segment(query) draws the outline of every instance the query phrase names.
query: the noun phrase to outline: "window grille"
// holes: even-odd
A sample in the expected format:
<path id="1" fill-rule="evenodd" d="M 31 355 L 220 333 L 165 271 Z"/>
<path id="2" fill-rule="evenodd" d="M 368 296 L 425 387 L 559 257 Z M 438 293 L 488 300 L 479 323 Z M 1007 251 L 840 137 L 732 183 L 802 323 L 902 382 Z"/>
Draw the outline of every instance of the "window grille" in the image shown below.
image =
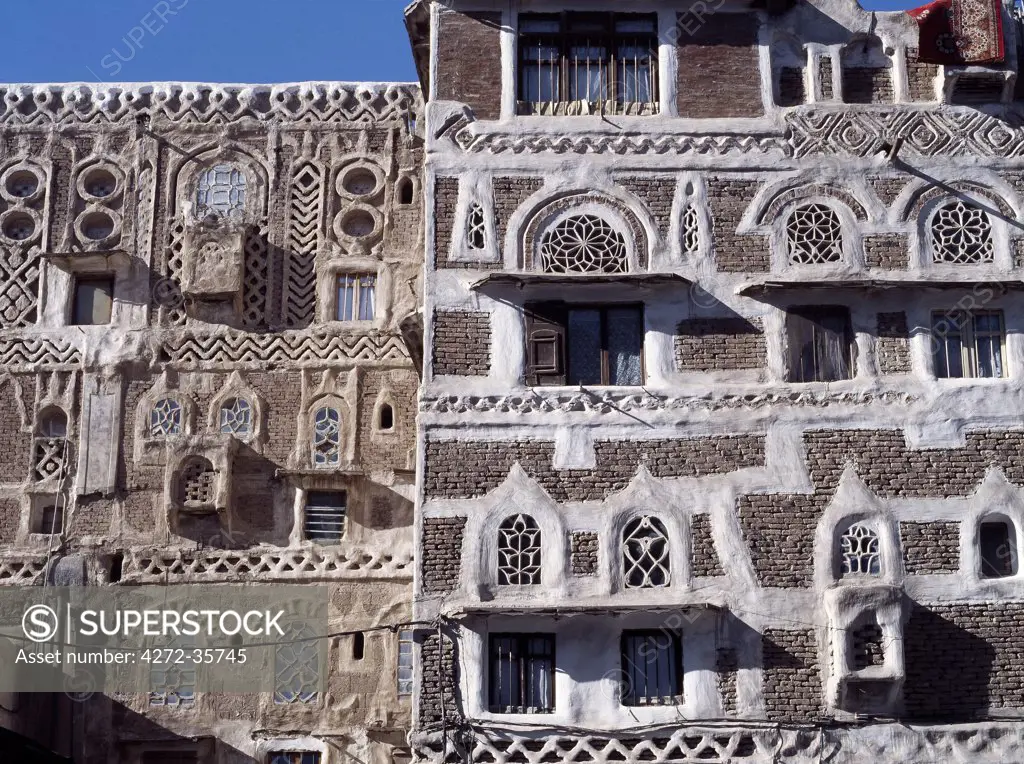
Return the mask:
<path id="1" fill-rule="evenodd" d="M 1005 376 L 1004 356 L 1005 334 L 1002 311 L 982 311 L 974 312 L 955 311 L 933 314 L 933 340 L 932 347 L 936 378 L 1000 378 Z"/>
<path id="2" fill-rule="evenodd" d="M 685 208 L 682 219 L 683 243 L 684 253 L 692 256 L 698 254 L 700 248 L 699 235 L 699 220 L 696 208 L 692 203 Z"/>
<path id="3" fill-rule="evenodd" d="M 977 206 L 957 200 L 940 208 L 932 218 L 931 233 L 933 261 L 937 263 L 962 264 L 991 263 L 994 259 L 994 247 L 992 239 L 991 223 L 987 214 Z"/>
<path id="4" fill-rule="evenodd" d="M 854 523 L 841 536 L 842 574 L 863 574 L 876 576 L 881 574 L 881 567 L 878 534 L 869 526 L 862 523 Z"/>
<path id="5" fill-rule="evenodd" d="M 414 673 L 414 638 L 412 629 L 402 629 L 398 633 L 397 691 L 399 695 L 411 695 L 413 691 Z"/>
<path id="6" fill-rule="evenodd" d="M 182 412 L 180 404 L 175 399 L 162 399 L 155 404 L 151 411 L 150 418 L 150 432 L 153 437 L 164 437 L 181 434 L 182 428 Z"/>
<path id="7" fill-rule="evenodd" d="M 520 514 L 506 519 L 499 527 L 498 536 L 498 584 L 503 585 L 532 585 L 539 584 L 541 580 L 541 532 L 535 520 L 528 515 Z"/>
<path id="8" fill-rule="evenodd" d="M 543 271 L 547 273 L 624 273 L 628 271 L 627 252 L 624 237 L 603 219 L 593 215 L 578 215 L 564 219 L 544 236 L 541 245 L 541 259 Z"/>
<path id="9" fill-rule="evenodd" d="M 338 321 L 372 321 L 375 316 L 375 296 L 377 277 L 373 274 L 339 274 L 337 281 L 337 307 L 336 316 Z"/>
<path id="10" fill-rule="evenodd" d="M 810 382 L 826 382 L 852 378 L 855 367 L 855 347 L 848 308 L 843 307 L 822 306 L 792 308 L 787 318 L 787 327 L 789 350 L 789 381 L 801 383 Z"/>
<path id="11" fill-rule="evenodd" d="M 469 248 L 477 250 L 485 248 L 486 238 L 486 231 L 484 209 L 478 204 L 474 203 L 470 208 L 467 220 L 467 228 L 466 237 Z"/>
<path id="12" fill-rule="evenodd" d="M 313 448 L 314 466 L 318 468 L 328 468 L 340 464 L 340 414 L 338 410 L 330 407 L 322 407 L 315 412 L 313 423 Z"/>
<path id="13" fill-rule="evenodd" d="M 344 536 L 347 516 L 347 498 L 345 492 L 316 491 L 308 491 L 306 497 L 306 501 L 304 521 L 304 529 L 305 537 L 311 540 L 332 542 L 341 540 Z"/>
<path id="14" fill-rule="evenodd" d="M 186 463 L 181 472 L 180 481 L 180 499 L 183 506 L 187 508 L 208 508 L 215 502 L 215 496 L 216 478 L 217 474 L 212 465 L 208 460 L 201 458 L 195 458 Z"/>
<path id="15" fill-rule="evenodd" d="M 787 233 L 790 264 L 819 264 L 841 262 L 843 254 L 842 245 L 842 226 L 838 215 L 832 208 L 822 204 L 811 204 L 794 209 L 787 223 Z"/>
<path id="16" fill-rule="evenodd" d="M 212 213 L 222 217 L 239 217 L 244 214 L 246 203 L 247 183 L 244 173 L 236 167 L 225 164 L 219 164 L 207 170 L 200 175 L 197 189 L 196 200 L 199 216 L 205 216 Z"/>
<path id="17" fill-rule="evenodd" d="M 635 519 L 628 523 L 623 530 L 622 544 L 623 581 L 626 588 L 657 588 L 669 586 L 670 581 L 670 555 L 668 535 L 664 525 L 656 517 L 644 516 Z"/>
<path id="18" fill-rule="evenodd" d="M 149 705 L 154 706 L 181 708 L 191 707 L 195 704 L 196 684 L 196 673 L 195 664 L 185 656 L 185 660 L 179 661 L 183 654 L 179 651 L 189 652 L 196 646 L 194 640 L 188 637 L 179 636 L 170 638 L 166 646 L 161 645 L 160 656 L 168 658 L 165 662 L 151 664 L 149 671 L 150 682 Z"/>
<path id="19" fill-rule="evenodd" d="M 490 671 L 490 711 L 498 713 L 548 713 L 554 710 L 554 634 L 492 634 L 489 643 Z"/>
<path id="20" fill-rule="evenodd" d="M 677 633 L 666 631 L 624 631 L 622 637 L 621 655 L 622 675 L 620 694 L 622 704 L 627 706 L 676 705 L 682 702 L 682 685 L 681 640 Z"/>
<path id="21" fill-rule="evenodd" d="M 248 401 L 242 398 L 231 398 L 224 401 L 220 410 L 220 433 L 242 436 L 249 436 L 252 431 L 252 409 Z"/>

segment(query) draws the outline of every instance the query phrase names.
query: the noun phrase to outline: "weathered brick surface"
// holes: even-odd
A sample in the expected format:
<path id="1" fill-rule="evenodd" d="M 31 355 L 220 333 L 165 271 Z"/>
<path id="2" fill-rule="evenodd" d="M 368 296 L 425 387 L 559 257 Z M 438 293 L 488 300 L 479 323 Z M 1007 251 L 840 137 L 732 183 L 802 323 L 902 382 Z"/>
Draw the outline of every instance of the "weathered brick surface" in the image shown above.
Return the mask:
<path id="1" fill-rule="evenodd" d="M 677 70 L 677 103 L 679 116 L 697 118 L 754 117 L 762 115 L 764 111 L 760 89 L 758 41 L 758 19 L 754 13 L 721 13 L 699 16 L 683 13 L 678 16 L 679 40 L 679 60 L 686 63 Z"/>
<path id="2" fill-rule="evenodd" d="M 452 591 L 458 584 L 461 567 L 461 553 L 466 517 L 424 518 L 421 542 L 421 564 L 422 586 L 424 591 L 431 593 Z"/>
<path id="3" fill-rule="evenodd" d="M 821 707 L 822 687 L 818 664 L 815 634 L 813 630 L 794 630 L 766 629 L 762 636 L 762 646 L 764 677 L 764 704 L 768 719 L 789 720 L 803 720 L 818 716 Z"/>
<path id="4" fill-rule="evenodd" d="M 459 681 L 459 668 L 455 656 L 456 647 L 452 639 L 447 635 L 439 636 L 436 632 L 425 636 L 422 645 L 419 662 L 421 682 L 419 701 L 420 723 L 429 724 L 458 719 L 458 706 L 456 701 Z"/>
<path id="5" fill-rule="evenodd" d="M 32 455 L 32 434 L 23 429 L 15 385 L 12 383 L 0 384 L 0 452 L 5 456 L 0 462 L 0 483 L 10 483 L 21 482 L 28 477 Z M 32 389 L 34 384 L 27 388 Z"/>
<path id="6" fill-rule="evenodd" d="M 912 370 L 909 330 L 905 313 L 901 312 L 877 313 L 877 338 L 876 354 L 880 374 L 909 374 Z"/>
<path id="7" fill-rule="evenodd" d="M 738 506 L 741 526 L 758 579 L 763 586 L 778 587 L 801 587 L 810 585 L 813 575 L 814 533 L 827 501 L 827 495 L 775 494 L 771 495 L 747 495 L 739 497 Z"/>
<path id="8" fill-rule="evenodd" d="M 450 262 L 449 258 L 458 197 L 458 178 L 452 177 L 436 177 L 435 182 L 434 215 L 434 240 L 435 264 L 437 268 L 456 267 L 466 267 L 466 263 Z"/>
<path id="9" fill-rule="evenodd" d="M 831 56 L 823 56 L 819 61 L 819 76 L 821 95 L 821 100 L 830 100 L 834 99 L 833 65 Z"/>
<path id="10" fill-rule="evenodd" d="M 854 104 L 869 104 L 892 103 L 894 99 L 891 68 L 847 67 L 842 68 L 842 79 L 844 102 Z"/>
<path id="11" fill-rule="evenodd" d="M 908 179 L 904 177 L 870 176 L 867 179 L 869 185 L 884 206 L 890 207 L 902 191 L 907 185 Z"/>
<path id="12" fill-rule="evenodd" d="M 763 465 L 765 457 L 765 440 L 762 434 L 689 439 L 629 440 L 599 441 L 595 443 L 596 469 L 557 470 L 553 469 L 554 443 L 549 441 L 497 441 L 493 442 L 427 441 L 424 488 L 428 498 L 471 498 L 483 495 L 498 486 L 506 477 L 511 467 L 517 462 L 558 501 L 584 501 L 604 499 L 607 495 L 626 487 L 642 463 L 656 477 L 696 477 Z"/>
<path id="13" fill-rule="evenodd" d="M 960 524 L 956 522 L 936 522 L 930 523 L 900 522 L 900 532 L 905 570 L 907 574 L 926 573 L 955 573 L 959 571 L 960 551 Z"/>
<path id="14" fill-rule="evenodd" d="M 722 567 L 713 541 L 710 515 L 704 514 L 692 515 L 691 522 L 692 554 L 693 552 L 692 571 L 693 575 L 698 577 L 723 575 Z"/>
<path id="15" fill-rule="evenodd" d="M 994 602 L 982 604 L 915 604 L 903 633 L 907 676 L 904 688 L 904 702 L 907 714 L 913 718 L 963 720 L 987 716 L 992 709 L 1024 707 L 1024 602 Z"/>
<path id="16" fill-rule="evenodd" d="M 787 107 L 798 106 L 806 102 L 806 80 L 804 67 L 784 67 L 780 70 L 779 79 L 779 86 L 777 100 L 778 106 Z"/>
<path id="17" fill-rule="evenodd" d="M 921 62 L 919 58 L 919 50 L 914 48 L 907 48 L 907 75 L 909 96 L 912 101 L 925 102 L 933 102 L 937 100 L 936 91 L 936 79 L 939 73 L 939 65 Z"/>
<path id="18" fill-rule="evenodd" d="M 519 176 L 493 177 L 492 186 L 496 224 L 499 244 L 503 243 L 507 232 L 508 223 L 511 217 L 526 200 L 543 186 L 543 179 L 539 177 Z"/>
<path id="19" fill-rule="evenodd" d="M 892 270 L 906 270 L 909 265 L 909 252 L 906 234 L 888 233 L 887 234 L 869 235 L 864 237 L 865 264 L 869 267 L 880 268 Z"/>
<path id="20" fill-rule="evenodd" d="M 490 316 L 487 312 L 445 311 L 438 310 L 434 313 L 433 336 L 433 370 L 435 375 L 486 376 L 490 370 L 491 342 Z"/>
<path id="21" fill-rule="evenodd" d="M 18 530 L 20 525 L 21 513 L 21 505 L 20 500 L 16 497 L 5 497 L 0 499 L 0 543 L 12 544 L 16 539 Z"/>
<path id="22" fill-rule="evenodd" d="M 1001 102 L 1005 82 L 1000 74 L 994 74 L 990 76 L 983 76 L 961 77 L 957 79 L 953 89 L 950 102 L 956 104 L 989 104 Z"/>
<path id="23" fill-rule="evenodd" d="M 70 537 L 77 538 L 84 536 L 109 536 L 114 509 L 114 500 L 92 496 L 90 497 L 79 497 L 76 502 L 74 510 L 70 515 L 68 523 L 68 533 Z"/>
<path id="24" fill-rule="evenodd" d="M 758 190 L 758 181 L 739 179 L 709 178 L 707 182 L 708 201 L 713 222 L 715 257 L 718 269 L 727 272 L 768 271 L 770 258 L 767 240 L 764 236 L 740 236 L 735 233 L 743 215 L 753 200 Z"/>
<path id="25" fill-rule="evenodd" d="M 471 108 L 479 120 L 499 119 L 501 103 L 501 61 L 500 38 L 501 14 L 493 12 L 460 13 L 442 7 L 438 21 L 439 26 L 436 71 L 437 99 L 464 102 Z"/>
<path id="26" fill-rule="evenodd" d="M 853 643 L 853 668 L 856 672 L 870 667 L 884 665 L 884 641 L 882 629 L 875 621 L 860 625 L 849 632 Z"/>
<path id="27" fill-rule="evenodd" d="M 735 318 L 725 318 L 689 319 L 678 324 L 675 340 L 676 370 L 681 371 L 712 371 L 763 368 L 766 364 L 766 345 L 760 319 Z"/>
<path id="28" fill-rule="evenodd" d="M 738 655 L 734 648 L 719 648 L 716 652 L 716 665 L 717 681 L 722 703 L 723 711 L 726 715 L 732 715 L 737 713 L 737 689 Z"/>
<path id="29" fill-rule="evenodd" d="M 625 177 L 618 180 L 621 185 L 641 200 L 651 214 L 660 232 L 664 234 L 668 232 L 671 219 L 673 197 L 675 193 L 675 178 L 661 178 Z"/>
<path id="30" fill-rule="evenodd" d="M 589 531 L 577 531 L 570 534 L 570 559 L 571 575 L 576 576 L 592 576 L 598 574 L 598 533 Z"/>

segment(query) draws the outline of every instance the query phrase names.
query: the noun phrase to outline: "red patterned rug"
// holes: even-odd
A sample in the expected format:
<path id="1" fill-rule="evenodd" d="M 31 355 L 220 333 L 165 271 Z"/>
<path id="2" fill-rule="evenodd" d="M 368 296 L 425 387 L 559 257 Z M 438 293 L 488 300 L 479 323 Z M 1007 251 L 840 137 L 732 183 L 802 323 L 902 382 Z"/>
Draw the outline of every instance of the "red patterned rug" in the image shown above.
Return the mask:
<path id="1" fill-rule="evenodd" d="M 998 63 L 1004 61 L 1004 45 L 1002 23 L 1002 9 L 1000 0 L 937 0 L 928 5 L 907 12 L 918 22 L 920 33 L 919 57 L 922 62 L 953 65 Z"/>

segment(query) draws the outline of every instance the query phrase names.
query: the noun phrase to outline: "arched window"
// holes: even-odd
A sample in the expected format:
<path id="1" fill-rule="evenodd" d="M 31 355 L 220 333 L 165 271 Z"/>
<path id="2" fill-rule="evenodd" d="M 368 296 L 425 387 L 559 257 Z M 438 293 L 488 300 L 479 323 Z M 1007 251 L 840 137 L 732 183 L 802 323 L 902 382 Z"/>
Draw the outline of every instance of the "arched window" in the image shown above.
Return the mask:
<path id="1" fill-rule="evenodd" d="M 656 517 L 644 516 L 633 520 L 625 526 L 622 536 L 622 550 L 623 581 L 626 588 L 656 588 L 669 586 L 670 580 L 670 556 L 668 536 L 664 525 Z"/>
<path id="2" fill-rule="evenodd" d="M 530 515 L 520 514 L 508 518 L 500 524 L 498 534 L 498 584 L 503 585 L 535 585 L 541 582 L 541 532 L 535 520 Z"/>
<path id="3" fill-rule="evenodd" d="M 157 402 L 151 410 L 150 415 L 150 432 L 151 436 L 158 438 L 181 434 L 182 430 L 182 410 L 180 404 L 175 400 L 168 397 Z"/>
<path id="4" fill-rule="evenodd" d="M 994 515 L 985 518 L 979 525 L 978 548 L 980 558 L 982 578 L 1000 578 L 1016 575 L 1018 571 L 1018 557 L 1015 526 L 1009 519 L 999 515 Z"/>
<path id="5" fill-rule="evenodd" d="M 187 509 L 211 509 L 215 503 L 216 479 L 217 474 L 211 463 L 207 459 L 200 457 L 189 459 L 183 466 L 180 472 L 178 491 L 178 498 L 180 505 Z"/>
<path id="6" fill-rule="evenodd" d="M 398 186 L 399 205 L 411 205 L 414 200 L 414 192 L 413 183 L 411 179 L 407 177 L 400 179 Z"/>
<path id="7" fill-rule="evenodd" d="M 212 213 L 224 217 L 239 217 L 245 212 L 247 185 L 245 174 L 237 167 L 228 164 L 218 164 L 204 171 L 199 177 L 196 195 L 196 202 L 199 214 L 204 216 Z"/>
<path id="8" fill-rule="evenodd" d="M 485 217 L 483 209 L 480 204 L 475 203 L 471 205 L 468 213 L 466 234 L 467 244 L 470 249 L 481 249 L 485 248 L 486 236 Z"/>
<path id="9" fill-rule="evenodd" d="M 318 468 L 328 468 L 340 464 L 340 413 L 337 409 L 330 407 L 321 407 L 315 413 L 313 421 L 313 448 L 314 466 Z"/>
<path id="10" fill-rule="evenodd" d="M 40 420 L 39 427 L 39 436 L 46 438 L 64 438 L 67 434 L 67 418 L 65 413 L 59 409 L 50 409 L 44 413 Z"/>
<path id="11" fill-rule="evenodd" d="M 393 430 L 395 425 L 393 408 L 389 403 L 385 403 L 380 406 L 378 414 L 378 429 L 385 431 Z"/>
<path id="12" fill-rule="evenodd" d="M 790 215 L 787 225 L 788 254 L 790 264 L 814 264 L 842 262 L 842 226 L 838 215 L 832 208 L 822 204 L 809 204 L 797 208 Z"/>
<path id="13" fill-rule="evenodd" d="M 51 408 L 42 413 L 38 423 L 33 452 L 33 466 L 35 479 L 40 481 L 63 475 L 69 463 L 67 432 L 67 416 L 60 408 Z"/>
<path id="14" fill-rule="evenodd" d="M 881 574 L 880 547 L 878 534 L 869 525 L 862 523 L 854 523 L 848 527 L 841 537 L 840 542 L 840 549 L 843 574 L 863 574 L 876 576 Z"/>
<path id="15" fill-rule="evenodd" d="M 220 433 L 229 434 L 246 437 L 252 433 L 252 409 L 248 401 L 242 398 L 229 398 L 223 402 L 220 411 Z"/>
<path id="16" fill-rule="evenodd" d="M 975 205 L 956 200 L 943 206 L 935 212 L 931 225 L 932 260 L 937 263 L 960 264 L 991 263 L 995 258 L 990 219 L 984 211 Z"/>
<path id="17" fill-rule="evenodd" d="M 622 234 L 617 231 L 606 221 L 594 215 L 584 214 L 567 218 L 559 223 L 543 237 L 540 250 L 543 270 L 548 273 L 623 273 L 628 271 L 626 242 Z"/>
<path id="18" fill-rule="evenodd" d="M 690 204 L 684 209 L 682 220 L 683 252 L 688 255 L 696 255 L 699 251 L 699 221 L 697 211 L 695 205 Z"/>

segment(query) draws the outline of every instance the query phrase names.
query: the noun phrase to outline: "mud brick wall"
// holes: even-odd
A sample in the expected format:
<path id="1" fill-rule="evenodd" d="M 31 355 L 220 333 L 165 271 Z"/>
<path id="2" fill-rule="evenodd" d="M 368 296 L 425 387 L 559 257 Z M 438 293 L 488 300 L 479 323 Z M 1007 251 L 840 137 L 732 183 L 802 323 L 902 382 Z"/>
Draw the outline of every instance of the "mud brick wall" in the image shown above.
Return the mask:
<path id="1" fill-rule="evenodd" d="M 719 648 L 716 652 L 716 666 L 717 680 L 723 711 L 727 715 L 734 715 L 737 711 L 737 683 L 738 661 L 737 651 L 732 648 Z"/>
<path id="2" fill-rule="evenodd" d="M 595 443 L 596 469 L 557 470 L 553 469 L 554 443 L 549 441 L 498 441 L 492 442 L 430 441 L 426 444 L 424 490 L 427 498 L 472 498 L 484 495 L 504 481 L 513 464 L 517 463 L 557 501 L 581 501 L 602 500 L 611 493 L 625 488 L 643 463 L 654 477 L 697 477 L 710 474 L 721 474 L 747 467 L 762 466 L 765 460 L 765 440 L 763 434 L 690 439 L 629 440 L 599 441 Z"/>
<path id="3" fill-rule="evenodd" d="M 499 119 L 502 91 L 500 38 L 501 12 L 459 13 L 442 7 L 438 20 L 438 44 L 436 70 L 436 99 L 464 102 L 472 109 L 478 120 Z"/>
<path id="4" fill-rule="evenodd" d="M 434 246 L 435 264 L 436 268 L 461 267 L 467 267 L 467 264 L 459 262 L 449 262 L 449 255 L 458 197 L 458 179 L 454 177 L 436 177 L 434 188 Z"/>
<path id="5" fill-rule="evenodd" d="M 418 379 L 414 371 L 373 371 L 367 370 L 361 379 L 359 421 L 357 435 L 358 462 L 402 469 L 408 467 L 408 452 L 414 445 L 414 441 Z M 395 434 L 387 436 L 377 433 L 376 404 L 380 390 L 387 390 L 393 411 Z"/>
<path id="6" fill-rule="evenodd" d="M 906 270 L 909 265 L 909 252 L 906 236 L 902 234 L 881 234 L 864 236 L 864 244 L 865 262 L 868 267 L 896 270 Z"/>
<path id="7" fill-rule="evenodd" d="M 713 221 L 715 257 L 718 269 L 727 272 L 766 271 L 769 267 L 769 251 L 766 236 L 741 236 L 736 234 L 736 230 L 744 213 L 753 200 L 758 190 L 758 181 L 737 179 L 709 178 L 707 182 L 708 201 Z"/>
<path id="8" fill-rule="evenodd" d="M 91 496 L 78 498 L 73 511 L 65 520 L 69 537 L 74 538 L 85 536 L 109 536 L 114 509 L 114 500 Z"/>
<path id="9" fill-rule="evenodd" d="M 906 671 L 904 702 L 907 714 L 913 718 L 963 720 L 987 716 L 992 708 L 1024 708 L 1024 603 L 996 603 L 978 604 L 915 604 L 904 632 Z"/>
<path id="10" fill-rule="evenodd" d="M 1024 239 L 1014 239 L 1013 244 L 1014 266 L 1018 268 L 1024 266 Z"/>
<path id="11" fill-rule="evenodd" d="M 5 456 L 0 461 L 0 483 L 20 483 L 28 478 L 33 446 L 31 432 L 23 431 L 21 414 L 15 384 L 0 384 L 0 452 Z M 22 384 L 29 390 L 33 387 L 33 381 L 26 377 Z M 32 409 L 28 408 L 27 413 L 31 417 Z"/>
<path id="12" fill-rule="evenodd" d="M 681 64 L 677 70 L 677 106 L 680 117 L 696 118 L 756 117 L 762 115 L 764 110 L 760 89 L 758 39 L 758 19 L 754 13 L 720 13 L 709 15 L 680 13 L 677 21 L 679 32 L 678 54 Z"/>
<path id="13" fill-rule="evenodd" d="M 909 98 L 913 101 L 926 102 L 933 102 L 938 100 L 936 94 L 936 79 L 939 73 L 939 65 L 921 62 L 919 58 L 919 49 L 907 48 L 907 77 Z"/>
<path id="14" fill-rule="evenodd" d="M 960 524 L 955 522 L 940 522 L 928 523 L 900 522 L 900 533 L 906 574 L 925 573 L 955 573 L 959 571 L 960 553 Z"/>
<path id="15" fill-rule="evenodd" d="M 843 67 L 842 72 L 842 81 L 844 102 L 854 104 L 869 104 L 892 103 L 894 99 L 891 68 Z"/>
<path id="16" fill-rule="evenodd" d="M 15 542 L 20 525 L 21 515 L 21 505 L 20 500 L 16 497 L 5 497 L 0 499 L 0 542 L 10 544 Z"/>
<path id="17" fill-rule="evenodd" d="M 543 179 L 538 177 L 517 176 L 519 177 L 496 177 L 492 179 L 492 190 L 499 247 L 503 246 L 509 220 L 516 211 L 526 200 L 543 186 Z"/>
<path id="18" fill-rule="evenodd" d="M 775 587 L 798 587 L 809 586 L 813 578 L 815 529 L 827 502 L 827 496 L 813 495 L 786 494 L 782 495 L 745 495 L 738 498 L 738 510 L 741 528 L 747 543 L 752 563 L 762 586 Z"/>
<path id="19" fill-rule="evenodd" d="M 487 312 L 447 311 L 436 310 L 434 314 L 433 335 L 433 371 L 435 375 L 487 376 L 490 370 L 491 339 L 490 316 Z"/>
<path id="20" fill-rule="evenodd" d="M 232 463 L 233 477 L 233 488 L 232 507 L 238 522 L 235 535 L 237 540 L 238 531 L 255 541 L 272 542 L 272 537 L 269 533 L 275 530 L 274 509 L 274 490 L 273 485 L 275 465 L 259 457 L 251 458 L 236 456 Z M 286 543 L 286 537 L 279 538 L 278 543 Z"/>
<path id="21" fill-rule="evenodd" d="M 884 206 L 890 207 L 908 183 L 907 177 L 899 177 L 869 176 L 867 179 L 869 185 Z M 899 234 L 889 234 L 896 237 Z"/>
<path id="22" fill-rule="evenodd" d="M 823 56 L 819 61 L 819 77 L 822 100 L 830 100 L 835 99 L 833 77 L 833 65 L 831 57 Z"/>
<path id="23" fill-rule="evenodd" d="M 979 104 L 1000 103 L 1005 84 L 1002 77 L 998 75 L 988 77 L 959 77 L 954 85 L 950 102 L 956 104 Z"/>
<path id="24" fill-rule="evenodd" d="M 912 370 L 909 330 L 905 313 L 901 312 L 877 313 L 877 338 L 876 355 L 880 374 L 884 375 L 891 374 L 909 374 Z"/>
<path id="25" fill-rule="evenodd" d="M 708 576 L 719 576 L 724 573 L 713 541 L 710 516 L 706 514 L 692 515 L 691 522 L 692 552 L 693 556 L 692 567 L 692 573 L 695 577 Z"/>
<path id="26" fill-rule="evenodd" d="M 777 101 L 778 105 L 784 107 L 798 106 L 806 102 L 805 68 L 801 67 L 783 67 L 780 71 Z"/>
<path id="27" fill-rule="evenodd" d="M 455 646 L 451 638 L 445 634 L 440 636 L 435 632 L 425 636 L 422 643 L 419 666 L 421 682 L 419 700 L 419 720 L 421 724 L 439 723 L 445 720 L 454 720 L 458 718 L 458 709 L 456 703 L 458 688 L 458 666 L 455 657 Z"/>
<path id="28" fill-rule="evenodd" d="M 462 543 L 466 521 L 466 517 L 447 517 L 443 518 L 429 517 L 423 520 L 421 547 L 421 561 L 422 587 L 425 592 L 431 593 L 452 591 L 457 585 L 460 577 Z"/>
<path id="29" fill-rule="evenodd" d="M 243 380 L 253 388 L 265 405 L 264 421 L 267 437 L 262 470 L 271 477 L 276 466 L 287 463 L 296 439 L 296 423 L 300 414 L 301 400 L 294 392 L 301 387 L 301 375 L 295 372 L 260 373 L 248 373 Z M 221 385 L 228 381 L 228 376 L 219 381 Z"/>
<path id="30" fill-rule="evenodd" d="M 766 345 L 760 319 L 747 320 L 737 317 L 731 318 L 690 319 L 678 324 L 675 340 L 676 370 L 681 371 L 712 371 L 763 368 L 766 364 Z"/>
<path id="31" fill-rule="evenodd" d="M 763 691 L 765 710 L 769 719 L 790 720 L 810 719 L 818 715 L 821 704 L 822 685 L 818 667 L 815 634 L 813 630 L 790 630 L 766 629 L 762 636 L 762 657 L 764 673 L 764 686 Z"/>
<path id="32" fill-rule="evenodd" d="M 571 575 L 576 576 L 592 576 L 598 574 L 598 533 L 589 531 L 571 532 L 570 541 L 570 559 Z"/>
<path id="33" fill-rule="evenodd" d="M 640 199 L 651 214 L 659 231 L 663 234 L 667 234 L 670 226 L 673 200 L 676 185 L 674 178 L 648 178 L 629 177 L 618 179 L 618 183 Z"/>

